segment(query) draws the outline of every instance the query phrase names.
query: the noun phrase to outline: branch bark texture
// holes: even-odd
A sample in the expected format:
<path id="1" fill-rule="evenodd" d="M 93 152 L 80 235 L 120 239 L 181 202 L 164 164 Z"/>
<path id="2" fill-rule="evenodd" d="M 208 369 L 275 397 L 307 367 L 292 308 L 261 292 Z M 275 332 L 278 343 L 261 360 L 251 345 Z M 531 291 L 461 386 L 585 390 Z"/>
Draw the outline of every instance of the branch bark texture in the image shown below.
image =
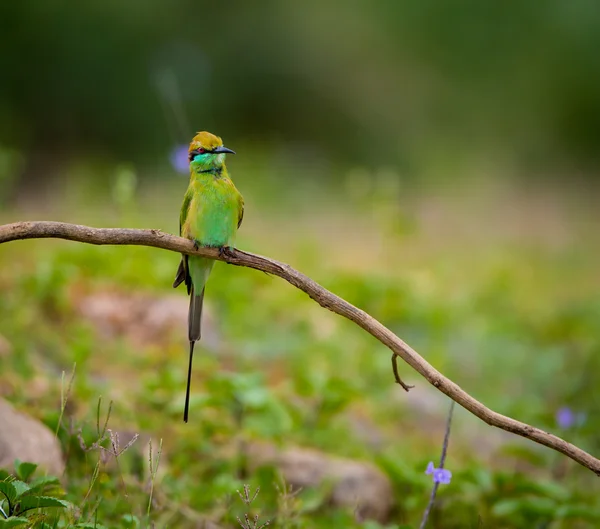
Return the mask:
<path id="1" fill-rule="evenodd" d="M 288 265 L 269 258 L 239 250 L 219 254 L 218 249 L 206 248 L 195 250 L 192 241 L 155 230 L 126 229 L 118 228 L 97 228 L 57 222 L 38 221 L 34 222 L 21 222 L 0 226 L 0 243 L 24 239 L 45 238 L 57 238 L 98 245 L 138 245 L 154 247 L 186 254 L 203 256 L 235 265 L 248 267 L 278 276 L 306 293 L 321 306 L 354 322 L 377 339 L 424 377 L 429 383 L 481 420 L 490 425 L 526 438 L 548 447 L 567 456 L 600 476 L 600 460 L 574 445 L 554 435 L 491 410 L 467 393 L 462 388 L 439 372 L 406 343 L 374 318 L 321 286 L 311 279 Z"/>

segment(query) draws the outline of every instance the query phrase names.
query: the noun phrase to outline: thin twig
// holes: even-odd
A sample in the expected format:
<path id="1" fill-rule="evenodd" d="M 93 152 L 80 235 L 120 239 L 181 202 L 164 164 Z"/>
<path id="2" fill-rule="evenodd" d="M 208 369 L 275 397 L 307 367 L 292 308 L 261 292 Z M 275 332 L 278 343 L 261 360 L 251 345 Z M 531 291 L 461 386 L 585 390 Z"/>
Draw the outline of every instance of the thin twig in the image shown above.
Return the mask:
<path id="1" fill-rule="evenodd" d="M 407 392 L 415 386 L 413 385 L 409 385 L 403 382 L 399 374 L 397 363 L 397 356 L 400 356 L 393 351 L 391 360 L 392 362 L 392 368 L 396 383 L 397 383 Z"/>
<path id="2" fill-rule="evenodd" d="M 439 468 L 443 469 L 445 463 L 449 441 L 450 432 L 453 414 L 455 402 L 452 400 L 450 407 L 447 420 L 445 434 L 443 444 L 442 451 Z"/>
<path id="3" fill-rule="evenodd" d="M 399 356 L 431 384 L 458 404 L 488 424 L 531 440 L 564 454 L 600 476 L 600 459 L 550 433 L 492 411 L 438 371 L 406 343 L 370 315 L 330 292 L 311 279 L 286 264 L 254 254 L 234 249 L 229 256 L 219 255 L 219 250 L 212 248 L 194 249 L 192 241 L 154 230 L 147 230 L 116 228 L 96 228 L 57 222 L 40 221 L 36 222 L 21 222 L 0 226 L 0 243 L 31 238 L 57 238 L 98 245 L 138 245 L 154 247 L 181 253 L 205 257 L 251 268 L 279 276 L 306 293 L 321 306 L 354 322 L 369 333 Z"/>
<path id="4" fill-rule="evenodd" d="M 444 466 L 449 442 L 450 431 L 455 402 L 452 400 L 447 420 L 439 468 L 443 470 Z M 429 501 L 424 513 L 419 529 L 424 529 L 427 523 L 431 510 L 433 507 L 439 485 L 439 481 L 434 481 L 434 486 L 433 486 Z"/>

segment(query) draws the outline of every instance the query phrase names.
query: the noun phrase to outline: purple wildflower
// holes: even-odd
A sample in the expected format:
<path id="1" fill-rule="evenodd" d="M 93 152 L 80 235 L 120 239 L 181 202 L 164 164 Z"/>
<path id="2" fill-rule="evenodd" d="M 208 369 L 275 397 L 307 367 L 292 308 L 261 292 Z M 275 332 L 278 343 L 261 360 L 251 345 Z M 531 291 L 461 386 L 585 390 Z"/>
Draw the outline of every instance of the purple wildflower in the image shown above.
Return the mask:
<path id="1" fill-rule="evenodd" d="M 432 475 L 434 483 L 443 484 L 449 484 L 451 480 L 453 474 L 449 470 L 442 468 L 435 468 L 433 462 L 429 462 L 426 469 L 425 473 L 428 475 Z"/>
<path id="2" fill-rule="evenodd" d="M 556 420 L 558 427 L 565 430 L 571 428 L 575 426 L 580 426 L 585 423 L 587 417 L 584 412 L 575 413 L 571 408 L 565 406 L 558 409 L 556 413 Z"/>
<path id="3" fill-rule="evenodd" d="M 556 419 L 558 426 L 562 429 L 568 429 L 572 427 L 575 423 L 575 415 L 572 409 L 568 407 L 560 407 L 556 413 Z"/>
<path id="4" fill-rule="evenodd" d="M 169 158 L 173 169 L 179 173 L 183 174 L 187 174 L 189 172 L 188 145 L 182 144 L 174 147 L 171 151 Z"/>

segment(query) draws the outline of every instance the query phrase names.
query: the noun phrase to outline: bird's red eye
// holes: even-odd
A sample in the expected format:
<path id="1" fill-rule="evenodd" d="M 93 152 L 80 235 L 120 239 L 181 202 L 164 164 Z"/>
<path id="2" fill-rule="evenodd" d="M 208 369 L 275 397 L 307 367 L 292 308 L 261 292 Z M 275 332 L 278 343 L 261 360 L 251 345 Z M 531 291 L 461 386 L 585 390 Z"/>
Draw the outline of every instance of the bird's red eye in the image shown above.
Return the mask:
<path id="1" fill-rule="evenodd" d="M 206 152 L 204 148 L 200 148 L 196 150 L 198 151 L 197 152 L 201 154 L 205 153 Z"/>

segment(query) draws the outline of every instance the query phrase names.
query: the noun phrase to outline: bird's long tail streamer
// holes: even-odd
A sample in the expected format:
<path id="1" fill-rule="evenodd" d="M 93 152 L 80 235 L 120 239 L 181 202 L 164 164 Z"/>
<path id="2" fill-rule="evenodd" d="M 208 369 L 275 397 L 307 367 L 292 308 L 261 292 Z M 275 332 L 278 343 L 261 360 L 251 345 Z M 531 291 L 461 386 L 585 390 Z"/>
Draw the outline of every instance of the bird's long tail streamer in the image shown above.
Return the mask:
<path id="1" fill-rule="evenodd" d="M 184 413 L 184 422 L 188 423 L 189 401 L 191 384 L 191 380 L 193 357 L 193 353 L 194 349 L 195 341 L 190 341 L 189 361 L 187 381 L 187 385 L 185 402 Z"/>
<path id="2" fill-rule="evenodd" d="M 193 356 L 195 341 L 199 340 L 201 336 L 201 322 L 203 302 L 205 289 L 203 287 L 200 295 L 195 295 L 194 289 L 192 288 L 190 296 L 190 302 L 188 316 L 188 334 L 190 343 L 189 360 L 186 393 L 184 412 L 184 422 L 188 423 L 189 402 L 191 386 L 192 367 L 193 361 Z"/>

